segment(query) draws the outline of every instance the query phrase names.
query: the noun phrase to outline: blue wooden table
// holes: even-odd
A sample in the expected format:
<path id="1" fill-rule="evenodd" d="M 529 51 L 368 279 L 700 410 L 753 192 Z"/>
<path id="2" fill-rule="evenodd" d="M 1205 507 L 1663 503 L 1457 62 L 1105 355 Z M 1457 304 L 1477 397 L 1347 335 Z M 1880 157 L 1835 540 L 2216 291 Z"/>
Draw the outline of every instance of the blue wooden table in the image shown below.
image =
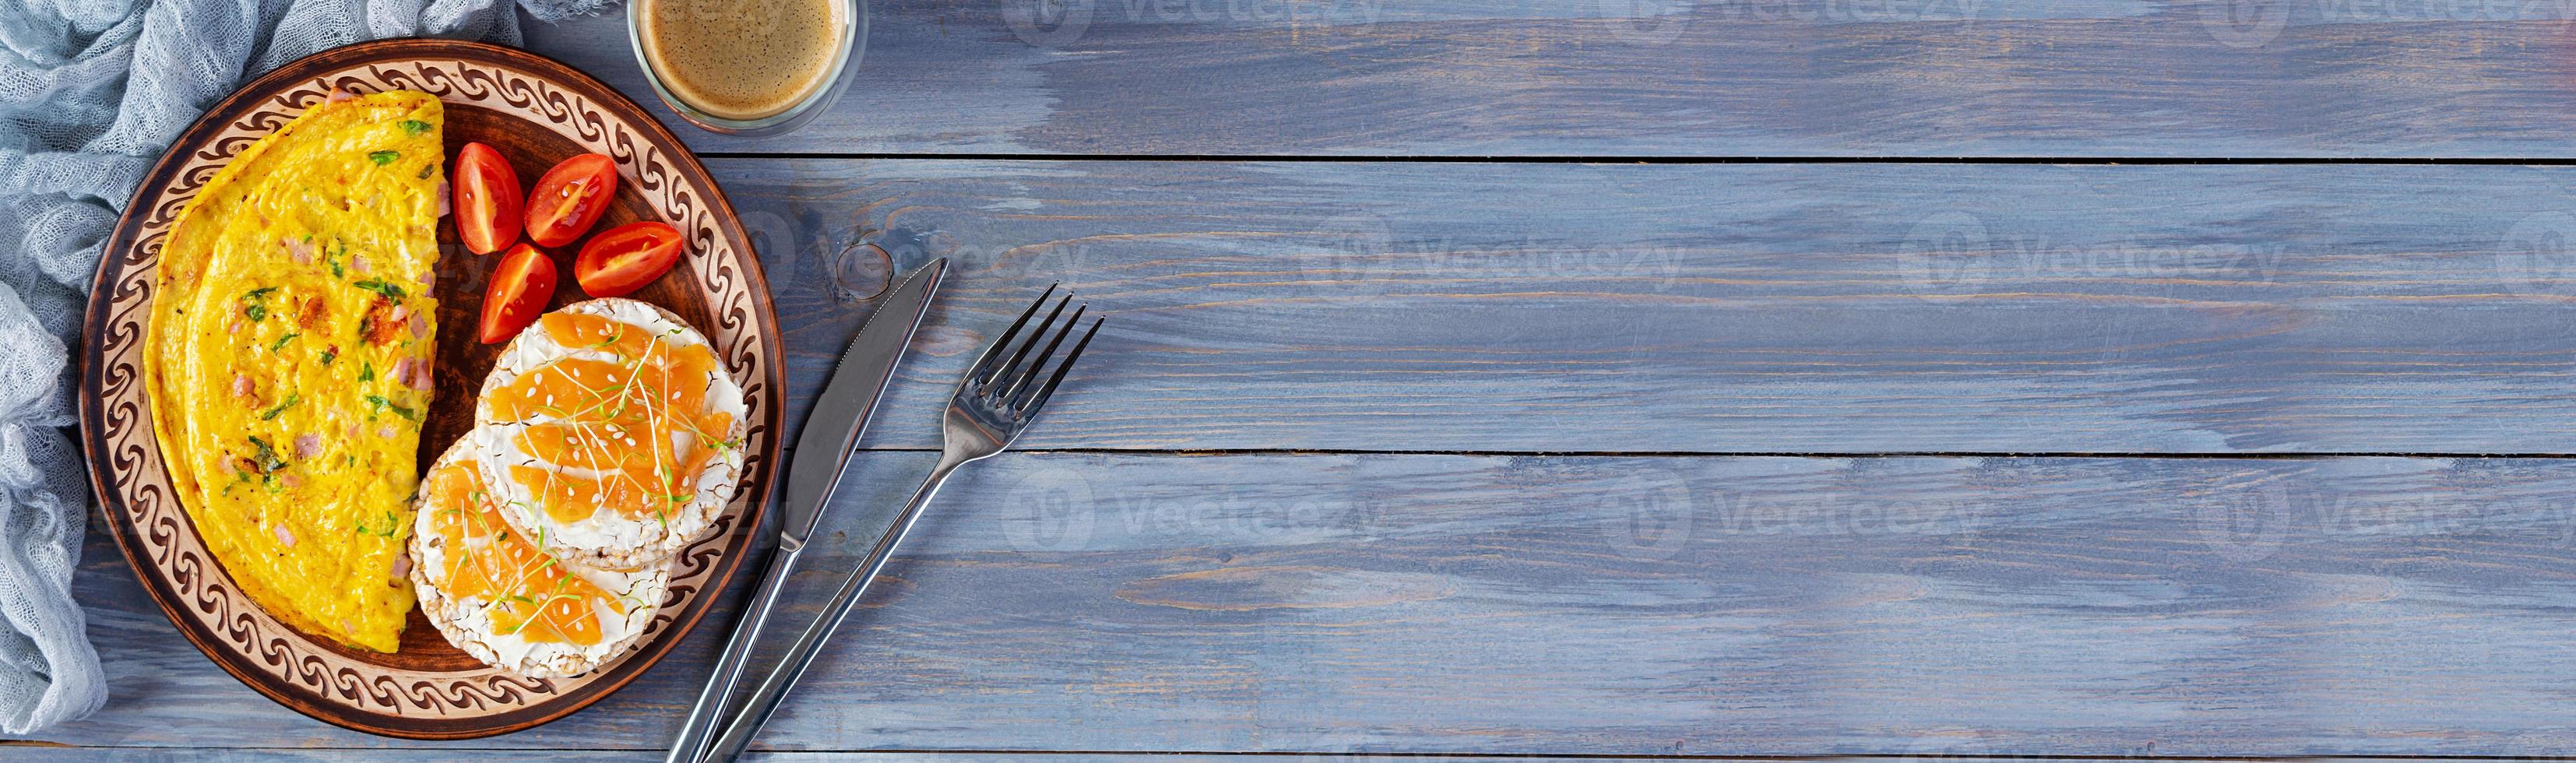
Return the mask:
<path id="1" fill-rule="evenodd" d="M 748 219 L 788 327 L 797 420 L 883 270 L 848 246 L 879 241 L 902 268 L 941 255 L 958 265 L 852 468 L 840 538 L 863 533 L 935 458 L 934 405 L 970 353 L 1045 283 L 1065 281 L 1113 317 L 1026 447 L 962 472 L 762 740 L 775 759 L 1252 760 L 1251 754 L 1656 757 L 2550 756 L 2576 752 L 2576 187 L 2576 6 L 2403 0 L 1825 0 L 1486 2 L 1463 0 L 878 0 L 863 79 L 834 113 L 797 134 L 754 142 L 685 131 Z M 518 735 L 437 745 L 367 737 L 301 718 L 238 685 L 174 635 L 96 531 L 79 580 L 115 697 L 104 711 L 0 755 L 294 754 L 315 759 L 441 759 L 488 747 L 569 759 L 646 757 L 682 715 L 718 638 L 710 628 L 624 693 L 567 720 Z M 648 101 L 618 18 L 533 27 L 529 43 Z M 847 552 L 812 571 L 792 609 L 809 614 Z"/>

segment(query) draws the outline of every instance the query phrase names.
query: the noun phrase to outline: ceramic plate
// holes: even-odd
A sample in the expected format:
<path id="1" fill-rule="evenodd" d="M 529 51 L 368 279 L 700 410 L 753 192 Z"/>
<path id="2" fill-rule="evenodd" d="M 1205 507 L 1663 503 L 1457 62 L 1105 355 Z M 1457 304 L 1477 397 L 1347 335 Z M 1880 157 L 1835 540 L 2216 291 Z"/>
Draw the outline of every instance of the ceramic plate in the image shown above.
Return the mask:
<path id="1" fill-rule="evenodd" d="M 81 407 L 82 438 L 109 528 L 145 586 L 184 637 L 245 684 L 291 709 L 340 726 L 388 736 L 449 739 L 509 733 L 558 719 L 617 690 L 670 651 L 741 568 L 776 462 L 784 386 L 780 335 L 766 283 L 745 231 L 708 173 L 674 136 L 629 100 L 588 76 L 541 56 L 496 46 L 441 40 L 395 40 L 345 46 L 301 59 L 254 81 L 221 102 L 182 136 L 145 179 L 105 250 L 86 318 Z M 445 101 L 447 157 L 471 140 L 499 148 L 527 184 L 560 159 L 589 151 L 613 156 L 622 174 L 615 205 L 595 231 L 646 218 L 668 222 L 683 232 L 689 251 L 677 269 L 632 296 L 673 310 L 703 331 L 749 399 L 747 461 L 743 485 L 712 536 L 682 552 L 669 594 L 640 648 L 598 671 L 572 679 L 526 679 L 488 668 L 452 646 L 415 610 L 396 654 L 352 650 L 281 624 L 241 594 L 205 548 L 169 484 L 140 370 L 159 248 L 174 219 L 201 186 L 238 152 L 336 91 L 367 93 L 400 88 L 430 92 Z M 489 269 L 500 259 L 463 250 L 449 224 L 440 225 L 437 401 L 422 434 L 422 465 L 470 427 L 473 399 L 497 352 L 473 339 Z M 571 250 L 551 252 L 564 276 L 554 307 L 583 297 L 571 278 Z"/>

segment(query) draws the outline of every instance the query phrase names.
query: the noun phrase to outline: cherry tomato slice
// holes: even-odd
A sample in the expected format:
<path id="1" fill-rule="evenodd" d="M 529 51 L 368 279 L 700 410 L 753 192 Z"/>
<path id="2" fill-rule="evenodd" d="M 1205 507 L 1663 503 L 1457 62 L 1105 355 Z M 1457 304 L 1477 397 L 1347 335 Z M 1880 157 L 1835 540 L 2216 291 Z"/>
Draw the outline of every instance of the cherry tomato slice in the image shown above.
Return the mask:
<path id="1" fill-rule="evenodd" d="M 605 212 L 613 197 L 618 178 L 613 159 L 602 154 L 581 154 L 565 160 L 547 171 L 529 193 L 525 207 L 525 223 L 529 239 L 541 246 L 554 247 L 569 244 L 591 228 Z"/>
<path id="2" fill-rule="evenodd" d="M 511 249 L 493 273 L 482 307 L 478 337 L 482 344 L 496 344 L 509 340 L 539 317 L 556 288 L 558 281 L 557 270 L 550 257 L 523 242 Z"/>
<path id="3" fill-rule="evenodd" d="M 512 166 L 496 150 L 481 142 L 469 142 L 459 151 L 453 175 L 453 212 L 459 238 L 470 251 L 486 255 L 501 251 L 518 240 L 523 225 L 522 210 L 523 190 Z"/>
<path id="4" fill-rule="evenodd" d="M 620 226 L 598 234 L 582 247 L 574 265 L 575 276 L 583 291 L 594 297 L 615 297 L 631 293 L 671 270 L 682 251 L 682 236 L 672 226 L 656 221 L 643 221 Z"/>

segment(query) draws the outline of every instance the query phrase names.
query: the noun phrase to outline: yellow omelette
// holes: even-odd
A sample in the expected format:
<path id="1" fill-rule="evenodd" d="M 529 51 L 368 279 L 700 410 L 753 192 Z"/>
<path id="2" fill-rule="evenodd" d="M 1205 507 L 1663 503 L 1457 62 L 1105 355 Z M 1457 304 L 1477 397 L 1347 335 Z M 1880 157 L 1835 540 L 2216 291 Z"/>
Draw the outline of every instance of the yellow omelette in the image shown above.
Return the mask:
<path id="1" fill-rule="evenodd" d="M 416 595 L 406 577 L 420 428 L 430 405 L 436 303 L 431 294 L 443 166 L 441 103 L 424 92 L 394 91 L 323 103 L 246 148 L 210 180 L 181 214 L 161 249 L 146 372 L 160 446 L 183 504 L 204 541 L 235 582 L 270 614 L 312 634 L 377 651 L 394 651 Z"/>

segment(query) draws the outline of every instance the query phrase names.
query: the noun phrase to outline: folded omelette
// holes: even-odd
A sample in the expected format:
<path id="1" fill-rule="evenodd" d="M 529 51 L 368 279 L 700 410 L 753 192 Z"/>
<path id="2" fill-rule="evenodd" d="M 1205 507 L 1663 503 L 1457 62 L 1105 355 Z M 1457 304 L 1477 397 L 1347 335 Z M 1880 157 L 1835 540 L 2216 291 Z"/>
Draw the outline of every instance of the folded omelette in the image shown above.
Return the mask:
<path id="1" fill-rule="evenodd" d="M 393 652 L 415 598 L 407 577 L 419 434 L 430 403 L 436 303 L 431 294 L 442 181 L 441 103 L 428 93 L 396 91 L 325 102 L 249 146 L 210 180 L 182 212 L 161 250 L 146 372 L 160 445 L 183 504 L 200 535 L 232 579 L 270 614 L 307 632 L 366 649 Z"/>

